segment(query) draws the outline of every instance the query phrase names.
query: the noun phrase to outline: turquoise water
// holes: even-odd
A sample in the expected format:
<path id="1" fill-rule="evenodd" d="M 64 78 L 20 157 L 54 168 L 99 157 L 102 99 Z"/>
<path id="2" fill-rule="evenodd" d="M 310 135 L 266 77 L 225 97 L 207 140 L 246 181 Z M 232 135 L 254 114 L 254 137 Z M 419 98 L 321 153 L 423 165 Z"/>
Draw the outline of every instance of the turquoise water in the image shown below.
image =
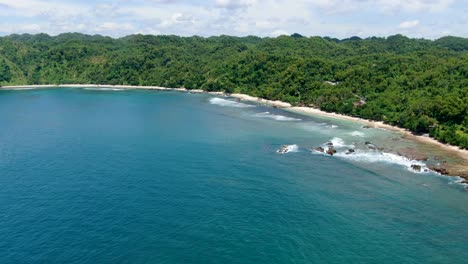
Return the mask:
<path id="1" fill-rule="evenodd" d="M 361 142 L 392 136 L 389 131 L 366 130 L 353 123 L 301 116 L 266 107 L 240 104 L 228 98 L 216 98 L 206 95 L 148 91 L 99 91 L 80 89 L 0 91 L 0 263 L 465 263 L 468 258 L 467 241 L 468 193 L 452 179 L 429 173 L 414 173 L 407 169 L 408 164 L 392 156 L 365 152 Z M 355 159 L 344 156 L 331 157 L 310 152 L 308 148 L 321 145 L 332 139 L 346 148 L 352 143 L 359 150 Z M 281 155 L 275 151 L 283 144 L 297 144 L 297 151 Z"/>

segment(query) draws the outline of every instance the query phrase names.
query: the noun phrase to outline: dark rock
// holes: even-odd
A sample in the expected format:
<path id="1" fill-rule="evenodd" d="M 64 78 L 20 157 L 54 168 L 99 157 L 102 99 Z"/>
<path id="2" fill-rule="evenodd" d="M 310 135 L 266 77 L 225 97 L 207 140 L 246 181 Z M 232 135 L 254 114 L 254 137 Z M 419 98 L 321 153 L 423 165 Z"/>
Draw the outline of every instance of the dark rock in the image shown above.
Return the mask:
<path id="1" fill-rule="evenodd" d="M 418 172 L 421 172 L 422 171 L 422 167 L 420 165 L 412 164 L 411 167 L 412 169 Z"/>
<path id="2" fill-rule="evenodd" d="M 369 149 L 376 150 L 378 147 L 374 144 L 370 142 L 366 141 L 365 144 Z"/>
<path id="3" fill-rule="evenodd" d="M 320 147 L 318 147 L 314 149 L 316 151 L 324 153 L 322 152 L 324 152 L 324 148 Z"/>
<path id="4" fill-rule="evenodd" d="M 283 145 L 275 152 L 282 154 L 288 153 L 289 151 L 289 146 L 287 145 Z"/>
<path id="5" fill-rule="evenodd" d="M 337 152 L 336 149 L 332 148 L 334 147 L 329 147 L 326 152 L 328 154 L 332 156 Z"/>
<path id="6" fill-rule="evenodd" d="M 368 125 L 364 125 L 364 126 L 361 127 L 367 129 L 373 128 L 372 127 Z"/>
<path id="7" fill-rule="evenodd" d="M 442 165 L 436 165 L 438 166 L 430 165 L 429 168 L 431 170 L 439 173 L 443 175 L 448 175 L 449 173 L 447 169 Z"/>
<path id="8" fill-rule="evenodd" d="M 344 154 L 348 154 L 348 155 L 356 152 L 355 151 L 354 149 L 350 149 Z"/>
<path id="9" fill-rule="evenodd" d="M 333 146 L 333 143 L 331 142 L 327 142 L 326 145 L 329 146 Z"/>

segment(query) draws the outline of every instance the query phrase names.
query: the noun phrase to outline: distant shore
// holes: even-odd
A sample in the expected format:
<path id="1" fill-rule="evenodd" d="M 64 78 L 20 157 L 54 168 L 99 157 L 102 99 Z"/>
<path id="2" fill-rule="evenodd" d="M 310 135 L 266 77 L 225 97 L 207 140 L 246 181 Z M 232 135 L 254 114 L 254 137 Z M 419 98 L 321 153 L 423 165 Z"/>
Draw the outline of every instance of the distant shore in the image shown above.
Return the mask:
<path id="1" fill-rule="evenodd" d="M 347 120 L 361 123 L 367 126 L 375 128 L 381 128 L 401 133 L 407 138 L 425 144 L 429 144 L 437 147 L 464 160 L 464 164 L 445 164 L 443 169 L 446 174 L 452 176 L 459 176 L 468 181 L 468 151 L 452 145 L 444 144 L 430 137 L 424 136 L 414 135 L 409 130 L 375 121 L 333 113 L 323 111 L 315 108 L 307 107 L 296 107 L 286 102 L 269 100 L 244 94 L 229 94 L 229 96 L 240 100 L 260 103 L 275 107 L 282 108 L 288 111 L 306 115 L 313 115 L 336 119 Z M 171 88 L 156 86 L 143 86 L 121 85 L 109 85 L 87 84 L 64 84 L 62 85 L 29 85 L 7 86 L 0 87 L 0 89 L 14 89 L 18 90 L 23 89 L 60 88 L 99 88 L 122 89 L 136 89 L 149 90 L 172 91 L 199 93 L 207 93 L 215 95 L 226 95 L 222 92 L 209 92 L 199 89 Z"/>

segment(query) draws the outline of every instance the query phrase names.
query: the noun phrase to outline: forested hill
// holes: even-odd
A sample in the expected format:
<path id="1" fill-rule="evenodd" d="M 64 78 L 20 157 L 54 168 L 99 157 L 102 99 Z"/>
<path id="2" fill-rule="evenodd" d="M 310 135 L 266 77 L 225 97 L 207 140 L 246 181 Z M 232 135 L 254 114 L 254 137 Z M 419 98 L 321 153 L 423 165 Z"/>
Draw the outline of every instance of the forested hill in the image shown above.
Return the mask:
<path id="1" fill-rule="evenodd" d="M 238 92 L 270 99 L 286 101 L 296 105 L 304 105 L 385 122 L 407 128 L 418 133 L 429 133 L 441 141 L 468 148 L 468 38 L 446 37 L 436 40 L 412 39 L 399 35 L 382 38 L 361 39 L 357 37 L 341 40 L 331 38 L 305 37 L 298 34 L 273 38 L 219 36 L 207 38 L 196 37 L 157 36 L 133 35 L 118 39 L 72 33 L 68 33 L 53 37 L 44 34 L 32 35 L 13 35 L 0 38 L 0 85 L 93 83 L 105 84 L 155 85 L 169 87 L 185 87 L 189 89 L 223 90 L 229 93 Z"/>

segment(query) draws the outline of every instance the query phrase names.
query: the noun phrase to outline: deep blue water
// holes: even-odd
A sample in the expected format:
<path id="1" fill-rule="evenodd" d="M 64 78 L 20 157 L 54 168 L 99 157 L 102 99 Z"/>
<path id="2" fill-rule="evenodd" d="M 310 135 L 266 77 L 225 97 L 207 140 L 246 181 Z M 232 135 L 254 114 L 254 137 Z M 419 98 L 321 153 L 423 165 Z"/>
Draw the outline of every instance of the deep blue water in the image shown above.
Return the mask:
<path id="1" fill-rule="evenodd" d="M 455 263 L 468 263 L 468 192 L 448 178 L 429 173 L 412 173 L 401 163 L 375 159 L 365 160 L 367 154 L 358 159 L 351 159 L 314 154 L 306 149 L 318 145 L 338 136 L 347 144 L 361 140 L 350 132 L 357 131 L 375 139 L 389 132 L 361 131 L 357 124 L 301 116 L 262 106 L 244 107 L 232 101 L 213 101 L 212 96 L 167 92 L 143 91 L 97 91 L 81 89 L 0 91 L 0 263 Z M 282 155 L 275 152 L 283 144 L 298 144 L 299 151 Z"/>

